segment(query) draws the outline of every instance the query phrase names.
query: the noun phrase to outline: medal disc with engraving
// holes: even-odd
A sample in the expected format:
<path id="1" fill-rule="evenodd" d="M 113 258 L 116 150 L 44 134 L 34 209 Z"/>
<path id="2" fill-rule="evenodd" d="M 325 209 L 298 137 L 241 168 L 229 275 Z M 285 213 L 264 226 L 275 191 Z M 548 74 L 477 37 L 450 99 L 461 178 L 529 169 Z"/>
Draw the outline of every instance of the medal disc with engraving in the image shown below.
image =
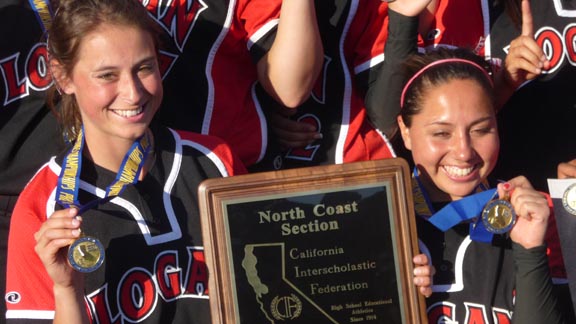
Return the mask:
<path id="1" fill-rule="evenodd" d="M 504 233 L 510 230 L 514 224 L 516 220 L 516 215 L 512 206 L 509 201 L 505 200 L 492 200 L 487 204 L 482 213 L 482 218 L 483 224 L 488 231 L 493 233 L 500 234 Z"/>
<path id="2" fill-rule="evenodd" d="M 565 190 L 565 191 L 562 198 L 562 204 L 566 211 L 573 215 L 576 215 L 576 183 L 571 185 Z"/>
<path id="3" fill-rule="evenodd" d="M 68 253 L 68 260 L 71 266 L 77 271 L 86 273 L 96 271 L 102 264 L 104 259 L 105 251 L 103 246 L 98 239 L 86 236 L 87 237 L 82 237 L 73 242 L 69 248 Z"/>

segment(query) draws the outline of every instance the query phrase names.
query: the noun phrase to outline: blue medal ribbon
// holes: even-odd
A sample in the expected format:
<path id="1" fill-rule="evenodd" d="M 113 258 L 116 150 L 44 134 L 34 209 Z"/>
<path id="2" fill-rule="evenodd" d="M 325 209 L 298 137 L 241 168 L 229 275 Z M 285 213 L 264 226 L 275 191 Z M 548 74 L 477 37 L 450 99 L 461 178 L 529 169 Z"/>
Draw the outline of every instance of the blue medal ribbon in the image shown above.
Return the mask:
<path id="1" fill-rule="evenodd" d="M 73 146 L 63 160 L 62 167 L 58 180 L 56 195 L 56 201 L 61 205 L 66 208 L 74 207 L 79 209 L 79 214 L 94 207 L 99 204 L 108 201 L 114 197 L 120 195 L 125 188 L 129 185 L 138 182 L 138 179 L 151 147 L 148 134 L 147 133 L 134 142 L 124 158 L 114 181 L 106 188 L 105 197 L 96 199 L 82 206 L 78 200 L 78 195 L 82 162 L 82 153 L 84 146 L 84 129 L 82 128 Z"/>
<path id="2" fill-rule="evenodd" d="M 470 225 L 470 236 L 472 240 L 483 242 L 492 242 L 493 234 L 487 231 L 482 222 L 480 216 L 484 207 L 491 200 L 497 195 L 496 189 L 487 189 L 483 183 L 477 188 L 475 193 L 463 198 L 449 203 L 437 212 L 434 212 L 430 201 L 421 184 L 416 167 L 413 173 L 413 191 L 416 204 L 415 210 L 418 215 L 425 218 L 438 229 L 444 232 L 458 224 L 475 219 Z"/>
<path id="3" fill-rule="evenodd" d="M 50 5 L 50 1 L 46 0 L 29 0 L 30 5 L 36 16 L 38 20 L 43 31 L 44 32 L 50 29 L 52 21 L 52 10 Z"/>

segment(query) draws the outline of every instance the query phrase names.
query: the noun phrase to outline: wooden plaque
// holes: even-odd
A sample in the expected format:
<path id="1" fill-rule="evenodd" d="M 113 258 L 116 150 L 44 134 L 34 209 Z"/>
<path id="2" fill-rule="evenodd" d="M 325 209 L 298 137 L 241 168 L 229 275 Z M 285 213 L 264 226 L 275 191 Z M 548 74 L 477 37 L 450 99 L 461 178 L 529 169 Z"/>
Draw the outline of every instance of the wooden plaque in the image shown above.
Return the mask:
<path id="1" fill-rule="evenodd" d="M 205 180 L 198 189 L 206 260 L 209 272 L 209 294 L 213 323 L 233 324 L 300 323 L 427 323 L 424 300 L 413 283 L 413 255 L 418 252 L 409 167 L 404 159 L 391 159 L 258 173 L 224 178 Z"/>

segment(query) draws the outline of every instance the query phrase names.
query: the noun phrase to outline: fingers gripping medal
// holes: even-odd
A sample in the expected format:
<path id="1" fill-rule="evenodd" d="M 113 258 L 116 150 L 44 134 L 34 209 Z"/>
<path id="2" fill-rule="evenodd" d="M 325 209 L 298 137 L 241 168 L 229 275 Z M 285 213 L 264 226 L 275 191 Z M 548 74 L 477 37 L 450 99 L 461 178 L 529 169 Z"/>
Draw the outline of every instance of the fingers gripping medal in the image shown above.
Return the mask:
<path id="1" fill-rule="evenodd" d="M 107 187 L 105 195 L 89 202 L 85 205 L 81 205 L 78 200 L 78 193 L 80 182 L 80 175 L 82 160 L 82 152 L 84 144 L 84 132 L 82 128 L 74 145 L 64 159 L 62 165 L 63 166 L 59 177 L 56 195 L 57 202 L 66 208 L 75 207 L 79 209 L 78 216 L 102 203 L 106 202 L 118 195 L 125 189 L 127 185 L 137 182 L 143 165 L 151 148 L 149 138 L 149 134 L 147 133 L 134 143 L 127 153 L 124 159 L 114 182 Z M 68 249 L 68 262 L 77 271 L 86 273 L 95 271 L 102 265 L 105 259 L 105 249 L 101 242 L 96 238 L 83 235 L 73 242 Z"/>
<path id="2" fill-rule="evenodd" d="M 516 219 L 516 214 L 512 205 L 511 205 L 509 197 L 507 193 L 502 199 L 496 199 L 489 201 L 482 211 L 482 221 L 485 228 L 490 232 L 497 234 L 501 234 L 510 230 L 515 223 Z"/>

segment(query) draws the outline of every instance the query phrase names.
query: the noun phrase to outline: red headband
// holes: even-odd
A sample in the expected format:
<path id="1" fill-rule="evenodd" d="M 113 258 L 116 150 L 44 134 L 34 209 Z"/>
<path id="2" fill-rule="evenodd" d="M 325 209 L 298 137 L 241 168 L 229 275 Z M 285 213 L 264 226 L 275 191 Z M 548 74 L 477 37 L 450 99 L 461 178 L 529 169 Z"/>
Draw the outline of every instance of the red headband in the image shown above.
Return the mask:
<path id="1" fill-rule="evenodd" d="M 404 106 L 405 97 L 407 90 L 411 85 L 414 81 L 417 78 L 430 68 L 442 64 L 447 63 L 451 63 L 455 62 L 468 64 L 477 68 L 485 75 L 492 87 L 493 87 L 493 83 L 492 79 L 487 71 L 482 67 L 476 63 L 472 61 L 466 59 L 456 58 L 446 58 L 448 59 L 443 59 L 435 61 L 425 66 L 418 71 L 415 75 L 410 78 L 404 87 L 402 92 L 401 97 L 400 107 L 403 108 Z"/>

